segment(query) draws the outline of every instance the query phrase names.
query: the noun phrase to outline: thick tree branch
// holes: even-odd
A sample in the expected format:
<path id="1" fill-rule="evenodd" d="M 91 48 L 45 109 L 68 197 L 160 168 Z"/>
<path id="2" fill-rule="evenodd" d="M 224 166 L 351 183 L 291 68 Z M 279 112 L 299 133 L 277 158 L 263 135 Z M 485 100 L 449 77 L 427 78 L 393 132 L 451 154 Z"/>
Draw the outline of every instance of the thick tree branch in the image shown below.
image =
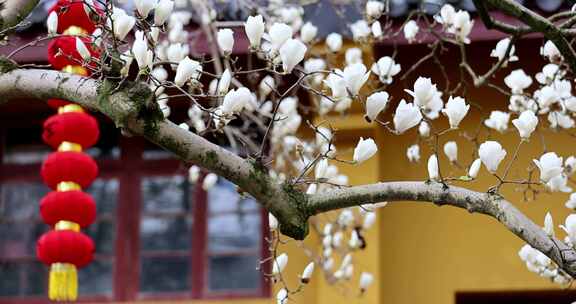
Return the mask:
<path id="1" fill-rule="evenodd" d="M 14 27 L 27 17 L 30 13 L 36 6 L 40 0 L 0 0 L 0 32 L 4 32 L 4 31 Z"/>
<path id="2" fill-rule="evenodd" d="M 332 210 L 354 206 L 359 202 L 368 203 L 377 203 L 383 201 L 409 201 L 430 202 L 440 206 L 449 205 L 465 209 L 472 213 L 476 212 L 490 216 L 496 219 L 512 232 L 532 246 L 545 254 L 569 274 L 576 278 L 576 251 L 557 239 L 551 238 L 537 225 L 509 202 L 499 196 L 486 193 L 477 192 L 454 186 L 445 186 L 439 183 L 409 182 L 385 182 L 376 184 L 344 188 L 311 196 L 308 207 L 310 214 L 316 214 Z"/>
<path id="3" fill-rule="evenodd" d="M 278 184 L 269 178 L 267 171 L 254 162 L 244 159 L 229 151 L 222 148 L 191 132 L 184 130 L 168 120 L 166 120 L 152 100 L 153 93 L 144 84 L 130 84 L 119 89 L 109 83 L 51 70 L 38 70 L 12 69 L 10 62 L 2 61 L 0 67 L 0 83 L 0 105 L 10 99 L 18 99 L 33 98 L 42 100 L 57 98 L 73 101 L 88 109 L 98 111 L 111 118 L 117 126 L 133 134 L 142 136 L 176 155 L 185 162 L 194 163 L 231 181 L 244 191 L 250 194 L 279 219 L 281 231 L 288 236 L 302 240 L 307 234 L 307 222 L 308 216 L 301 207 L 305 205 L 306 196 L 289 185 Z"/>

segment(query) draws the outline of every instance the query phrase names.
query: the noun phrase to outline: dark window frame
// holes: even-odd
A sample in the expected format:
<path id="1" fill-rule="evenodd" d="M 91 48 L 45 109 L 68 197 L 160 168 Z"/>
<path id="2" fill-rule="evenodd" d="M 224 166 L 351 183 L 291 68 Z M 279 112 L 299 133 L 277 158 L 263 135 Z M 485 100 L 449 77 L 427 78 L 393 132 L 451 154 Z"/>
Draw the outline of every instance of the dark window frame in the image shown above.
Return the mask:
<path id="1" fill-rule="evenodd" d="M 116 214 L 112 291 L 110 295 L 80 296 L 78 302 L 102 302 L 152 300 L 228 299 L 255 298 L 268 298 L 271 294 L 271 286 L 264 274 L 269 272 L 269 263 L 262 264 L 260 288 L 246 292 L 237 290 L 221 291 L 209 291 L 208 284 L 207 220 L 208 216 L 207 205 L 207 192 L 202 189 L 200 180 L 194 187 L 194 205 L 191 209 L 195 215 L 192 228 L 191 261 L 192 273 L 202 275 L 193 275 L 190 288 L 187 292 L 175 293 L 139 293 L 140 249 L 139 240 L 140 236 L 141 206 L 141 184 L 143 176 L 156 176 L 180 174 L 187 178 L 187 166 L 177 159 L 143 159 L 143 152 L 147 144 L 143 139 L 120 137 L 118 144 L 121 152 L 118 159 L 109 159 L 97 160 L 100 171 L 99 178 L 116 178 L 119 184 Z M 41 164 L 3 164 L 5 130 L 12 125 L 1 124 L 0 129 L 0 183 L 7 181 L 41 181 L 39 174 Z M 267 249 L 268 225 L 268 217 L 266 211 L 260 208 L 261 225 L 260 258 L 265 260 L 269 253 Z M 9 303 L 20 303 L 29 304 L 46 302 L 46 295 L 35 296 L 0 297 L 0 304 Z M 37 257 L 26 257 L 34 261 Z"/>

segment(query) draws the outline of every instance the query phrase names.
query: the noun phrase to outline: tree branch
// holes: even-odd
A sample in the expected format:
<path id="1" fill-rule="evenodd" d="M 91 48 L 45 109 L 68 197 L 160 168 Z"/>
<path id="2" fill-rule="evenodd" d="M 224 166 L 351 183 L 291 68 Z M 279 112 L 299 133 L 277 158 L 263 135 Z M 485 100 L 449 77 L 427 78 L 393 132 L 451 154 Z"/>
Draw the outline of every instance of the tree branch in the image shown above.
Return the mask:
<path id="1" fill-rule="evenodd" d="M 3 32 L 18 25 L 21 21 L 25 19 L 36 6 L 40 0 L 0 0 L 0 31 Z"/>

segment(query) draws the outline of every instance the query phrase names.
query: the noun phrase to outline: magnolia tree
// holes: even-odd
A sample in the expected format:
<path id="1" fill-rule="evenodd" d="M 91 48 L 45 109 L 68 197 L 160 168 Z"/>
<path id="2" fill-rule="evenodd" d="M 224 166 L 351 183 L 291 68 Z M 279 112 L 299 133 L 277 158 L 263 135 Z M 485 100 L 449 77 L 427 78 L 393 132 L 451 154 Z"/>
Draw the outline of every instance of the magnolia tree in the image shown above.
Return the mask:
<path id="1" fill-rule="evenodd" d="M 189 180 L 198 182 L 201 168 L 209 172 L 201 181 L 207 190 L 221 177 L 233 182 L 240 192 L 257 200 L 270 214 L 272 272 L 264 274 L 280 285 L 277 297 L 280 304 L 308 284 L 315 267 L 332 283 L 351 279 L 355 272 L 361 273 L 358 288 L 363 293 L 374 279 L 367 270 L 354 268 L 354 253 L 367 246 L 363 234 L 375 223 L 375 209 L 396 201 L 414 201 L 453 206 L 492 217 L 527 243 L 518 254 L 529 270 L 562 285 L 568 285 L 576 275 L 576 214 L 568 216 L 562 226 L 565 238 L 557 238 L 551 214 L 546 215 L 543 227 L 533 222 L 500 194 L 503 187 L 511 186 L 570 193 L 569 178 L 576 170 L 576 157 L 559 157 L 552 147 L 527 167 L 530 176 L 520 180 L 509 179 L 509 171 L 536 130 L 575 128 L 576 100 L 571 91 L 571 76 L 576 67 L 576 53 L 572 47 L 576 11 L 567 11 L 544 17 L 511 0 L 475 0 L 479 17 L 487 28 L 500 31 L 510 36 L 497 42 L 486 60 L 494 64 L 485 71 L 475 71 L 467 61 L 466 54 L 474 21 L 468 13 L 445 4 L 434 17 L 422 11 L 414 11 L 404 20 L 391 20 L 388 1 L 362 2 L 363 18 L 348 25 L 356 45 L 368 45 L 379 40 L 403 37 L 411 43 L 424 37 L 433 38 L 431 53 L 407 69 L 396 63 L 394 57 L 373 58 L 373 66 L 364 66 L 362 48 L 349 48 L 345 53 L 345 62 L 337 63 L 330 59 L 343 48 L 343 34 L 331 33 L 324 39 L 317 38 L 318 26 L 304 20 L 302 6 L 275 1 L 238 1 L 250 15 L 236 32 L 229 28 L 229 23 L 217 21 L 218 12 L 212 1 L 192 0 L 192 12 L 186 0 L 134 0 L 134 11 L 126 11 L 107 0 L 84 0 L 84 8 L 98 25 L 89 40 L 76 39 L 76 50 L 81 57 L 78 63 L 91 71 L 90 78 L 13 62 L 10 57 L 24 48 L 57 35 L 58 19 L 54 11 L 47 20 L 48 35 L 2 56 L 0 68 L 0 104 L 12 98 L 66 99 L 109 117 L 126 136 L 139 135 L 171 152 L 190 165 Z M 367 185 L 348 186 L 348 177 L 338 172 L 336 164 L 340 162 L 361 166 L 384 146 L 370 138 L 359 138 L 352 159 L 344 159 L 338 152 L 333 139 L 337 132 L 327 124 L 315 125 L 302 117 L 304 111 L 320 117 L 336 112 L 345 115 L 352 104 L 360 104 L 365 111 L 366 124 L 377 124 L 394 135 L 401 136 L 410 129 L 417 129 L 421 143 L 433 147 L 431 155 L 420 155 L 420 145 L 410 146 L 406 152 L 410 161 L 427 160 L 427 178 L 424 172 L 421 181 L 385 181 Z M 456 131 L 472 110 L 465 94 L 466 82 L 476 87 L 489 86 L 499 91 L 509 110 L 488 112 L 481 127 L 501 132 L 511 129 L 517 131 L 517 145 L 514 151 L 506 151 L 499 142 L 478 136 L 472 139 Z M 396 106 L 388 103 L 392 97 L 386 90 L 404 73 L 416 72 L 421 63 L 437 54 L 436 50 L 448 46 L 458 49 L 462 80 L 442 89 L 427 78 L 418 78 Z M 285 237 L 304 240 L 310 231 L 319 235 L 322 245 L 317 254 L 309 254 L 311 263 L 301 272 L 300 286 L 288 286 L 281 275 L 289 259 L 279 245 Z M 521 60 L 515 55 L 514 43 L 524 35 L 535 33 L 544 37 L 540 52 L 548 62 L 537 75 L 528 75 L 521 68 L 509 69 L 513 62 Z M 37 3 L 33 0 L 6 1 L 1 13 L 2 36 L 9 40 L 12 32 Z M 210 46 L 210 54 L 201 58 L 190 58 L 187 26 L 194 14 Z M 450 141 L 440 147 L 438 139 L 449 133 L 459 134 L 461 140 L 475 142 L 474 162 L 458 165 L 458 141 Z M 177 126 L 168 119 L 171 111 L 168 101 L 176 98 L 189 102 L 188 121 Z M 474 184 L 480 170 L 485 170 L 494 177 L 494 186 L 485 192 L 471 191 L 464 186 Z M 232 53 L 240 35 L 245 35 L 249 41 L 249 60 L 244 64 Z M 447 168 L 440 168 L 438 158 L 443 156 L 466 173 L 461 176 L 446 176 Z M 336 210 L 338 215 L 323 225 L 311 220 L 312 216 Z M 494 10 L 512 16 L 515 22 L 507 23 L 491 15 Z M 504 83 L 497 83 L 492 75 L 505 69 Z M 576 194 L 571 194 L 566 208 L 576 209 Z M 308 127 L 316 136 L 302 138 L 301 131 Z M 207 139 L 224 138 L 226 149 Z M 304 91 L 311 102 L 304 104 L 298 98 Z M 393 114 L 389 121 L 382 119 L 385 110 Z M 99 58 L 92 57 L 89 48 L 101 54 Z M 449 129 L 440 128 L 447 120 Z"/>

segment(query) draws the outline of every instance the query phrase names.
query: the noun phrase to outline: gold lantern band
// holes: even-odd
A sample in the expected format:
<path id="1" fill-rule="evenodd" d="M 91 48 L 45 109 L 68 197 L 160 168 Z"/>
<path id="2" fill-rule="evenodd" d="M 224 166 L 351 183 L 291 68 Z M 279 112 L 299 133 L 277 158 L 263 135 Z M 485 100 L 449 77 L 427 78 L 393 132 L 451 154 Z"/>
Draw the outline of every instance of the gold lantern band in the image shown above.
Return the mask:
<path id="1" fill-rule="evenodd" d="M 84 109 L 80 106 L 76 104 L 67 104 L 67 105 L 59 107 L 58 110 L 58 114 L 66 113 L 71 112 L 78 112 L 83 113 L 84 111 Z"/>
<path id="2" fill-rule="evenodd" d="M 74 182 L 66 181 L 64 181 L 57 184 L 57 191 L 62 192 L 68 191 L 81 190 L 81 186 L 78 184 Z"/>
<path id="3" fill-rule="evenodd" d="M 80 27 L 76 26 L 70 26 L 70 27 L 63 31 L 63 35 L 82 36 L 87 36 L 89 33 L 84 29 Z"/>
<path id="4" fill-rule="evenodd" d="M 80 225 L 71 221 L 69 221 L 61 220 L 56 223 L 54 227 L 55 230 L 71 230 L 76 232 L 80 232 Z"/>
<path id="5" fill-rule="evenodd" d="M 53 301 L 74 301 L 77 299 L 78 291 L 78 281 L 77 270 L 75 265 L 67 263 L 53 263 L 51 265 L 49 277 L 49 299 Z"/>
<path id="6" fill-rule="evenodd" d="M 83 76 L 88 76 L 88 70 L 85 68 L 79 65 L 66 65 L 62 70 L 63 72 L 80 75 Z"/>
<path id="7" fill-rule="evenodd" d="M 58 150 L 60 152 L 72 151 L 75 152 L 82 152 L 82 146 L 79 144 L 71 142 L 65 141 L 64 141 L 59 145 Z"/>

